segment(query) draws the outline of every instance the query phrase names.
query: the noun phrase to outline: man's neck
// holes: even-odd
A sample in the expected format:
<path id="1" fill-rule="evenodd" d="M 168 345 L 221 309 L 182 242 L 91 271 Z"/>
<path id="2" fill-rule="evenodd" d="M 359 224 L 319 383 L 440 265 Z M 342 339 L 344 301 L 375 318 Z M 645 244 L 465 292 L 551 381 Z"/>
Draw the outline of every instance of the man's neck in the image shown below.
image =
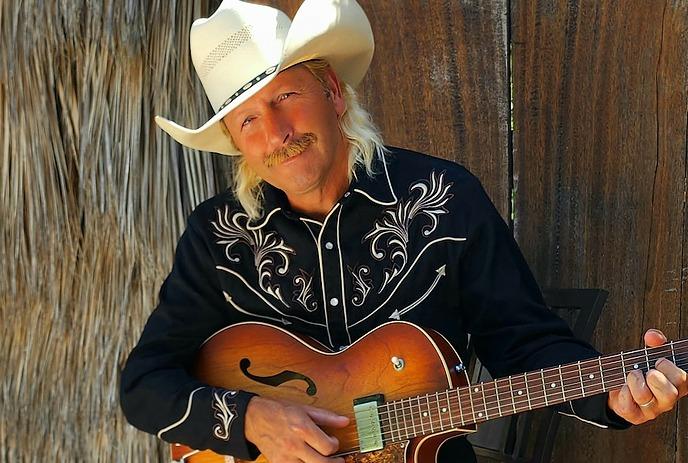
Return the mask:
<path id="1" fill-rule="evenodd" d="M 333 185 L 334 182 L 329 182 L 327 188 L 323 189 L 319 189 L 294 198 L 288 196 L 289 203 L 293 210 L 315 220 L 322 222 L 348 188 L 348 176 L 344 176 L 342 180 Z"/>

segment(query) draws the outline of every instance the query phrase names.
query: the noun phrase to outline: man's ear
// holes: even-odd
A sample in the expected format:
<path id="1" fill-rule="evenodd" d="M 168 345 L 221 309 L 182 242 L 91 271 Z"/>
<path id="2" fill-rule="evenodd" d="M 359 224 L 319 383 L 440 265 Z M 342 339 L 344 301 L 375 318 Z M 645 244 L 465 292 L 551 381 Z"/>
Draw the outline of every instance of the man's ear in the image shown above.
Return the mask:
<path id="1" fill-rule="evenodd" d="M 331 67 L 328 67 L 326 77 L 326 82 L 328 89 L 326 97 L 332 101 L 338 117 L 342 116 L 346 109 L 346 103 L 343 96 L 342 84 L 338 77 Z"/>

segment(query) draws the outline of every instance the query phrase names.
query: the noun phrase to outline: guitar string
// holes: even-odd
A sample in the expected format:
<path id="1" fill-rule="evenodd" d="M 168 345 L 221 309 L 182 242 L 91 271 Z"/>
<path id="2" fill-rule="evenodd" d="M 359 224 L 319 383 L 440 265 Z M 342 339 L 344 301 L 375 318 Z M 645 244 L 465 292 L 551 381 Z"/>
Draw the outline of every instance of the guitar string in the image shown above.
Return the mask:
<path id="1" fill-rule="evenodd" d="M 446 391 L 452 393 L 456 393 L 457 398 L 449 397 L 449 401 L 444 397 L 445 391 L 439 391 L 433 394 L 402 399 L 396 403 L 401 403 L 401 407 L 392 407 L 389 402 L 378 407 L 380 409 L 388 407 L 388 409 L 385 413 L 384 409 L 380 415 L 381 419 L 381 428 L 385 428 L 389 427 L 390 429 L 382 431 L 383 437 L 385 440 L 393 439 L 395 433 L 400 436 L 402 440 L 408 440 L 408 430 L 411 429 L 414 434 L 433 434 L 435 425 L 441 430 L 444 428 L 451 427 L 453 420 L 448 417 L 440 415 L 436 419 L 432 415 L 429 402 L 427 410 L 431 420 L 423 420 L 423 413 L 421 401 L 437 400 L 437 413 L 445 401 L 450 410 L 452 407 L 452 403 L 458 406 L 461 411 L 465 408 L 477 409 L 480 412 L 485 411 L 484 416 L 478 417 L 474 410 L 469 414 L 474 416 L 467 424 L 465 419 L 460 423 L 453 423 L 454 427 L 470 425 L 488 420 L 490 416 L 495 417 L 495 415 L 502 416 L 501 408 L 511 411 L 508 415 L 525 411 L 535 408 L 540 408 L 547 405 L 547 401 L 542 401 L 546 394 L 539 395 L 529 394 L 530 398 L 530 403 L 527 407 L 525 403 L 514 406 L 515 401 L 523 402 L 524 397 L 519 396 L 518 398 L 509 396 L 506 400 L 513 399 L 511 405 L 507 404 L 503 407 L 500 406 L 504 399 L 497 398 L 495 401 L 490 400 L 480 401 L 477 408 L 469 390 L 476 385 L 472 385 Z M 590 385 L 586 388 L 584 383 L 580 391 L 569 394 L 564 394 L 558 391 L 556 394 L 562 394 L 562 398 L 566 398 L 562 403 L 580 398 L 591 396 L 603 392 L 621 387 L 625 382 L 625 376 L 618 376 L 620 373 L 609 373 L 617 370 L 620 372 L 623 368 L 609 369 L 607 374 L 603 374 L 603 387 L 600 388 L 595 385 Z M 624 358 L 624 363 L 633 364 L 635 360 L 642 360 L 646 367 L 649 360 L 655 361 L 666 356 L 659 355 L 658 348 L 654 348 L 656 351 L 648 352 L 647 358 L 643 355 L 636 358 L 632 357 Z M 679 354 L 687 354 L 681 348 L 678 352 L 674 345 L 674 351 L 677 358 L 676 362 L 680 368 L 685 368 L 683 360 L 688 360 Z M 537 375 L 538 378 L 532 378 L 537 381 L 540 377 L 540 372 L 529 372 L 518 376 L 523 377 L 524 385 L 526 380 L 525 375 Z M 432 429 L 433 431 L 417 433 L 417 428 L 424 428 L 423 424 Z M 608 360 L 615 357 L 621 357 L 621 353 L 617 355 L 599 358 L 600 361 L 604 360 Z M 363 428 L 361 434 L 372 431 L 372 428 L 369 429 Z M 458 393 L 460 389 L 465 391 L 464 397 L 461 397 Z M 558 375 L 558 368 L 554 370 L 550 370 L 550 373 Z M 498 395 L 502 395 L 496 387 L 492 390 Z M 415 424 L 416 417 L 421 420 L 421 424 Z M 401 432 L 405 432 L 407 435 L 406 439 L 401 436 Z M 407 426 L 408 417 L 411 421 L 412 426 Z M 568 367 L 577 367 L 578 364 L 569 364 Z M 400 414 L 403 421 L 403 426 L 398 426 L 402 423 L 399 419 Z M 412 403 L 414 399 L 418 402 L 418 406 Z M 409 402 L 409 407 L 404 406 L 405 401 Z M 543 392 L 547 389 L 540 389 L 535 392 Z M 594 365 L 590 365 L 590 368 L 598 368 Z M 353 435 L 358 435 L 359 431 L 353 433 Z M 411 411 L 411 416 L 405 413 Z M 567 379 L 573 378 L 573 376 L 568 376 Z M 460 413 L 464 416 L 469 413 Z M 502 377 L 499 381 L 506 380 Z M 537 402 L 534 407 L 532 402 Z M 387 415 L 385 423 L 384 415 Z M 391 426 L 394 424 L 398 425 L 395 427 Z M 489 397 L 493 397 L 492 392 Z M 466 395 L 471 396 L 466 399 Z M 435 395 L 435 399 L 430 398 Z M 610 378 L 605 381 L 604 378 Z M 497 403 L 497 407 L 493 406 Z"/>
<path id="2" fill-rule="evenodd" d="M 381 436 L 384 441 L 391 442 L 404 441 L 420 435 L 425 435 L 447 430 L 458 429 L 462 426 L 470 426 L 483 422 L 488 421 L 488 417 L 470 419 L 460 424 L 456 419 L 453 424 L 449 418 L 440 416 L 436 417 L 430 415 L 430 420 L 425 419 L 421 419 L 421 424 L 416 424 L 415 419 L 421 416 L 415 413 L 411 418 L 411 426 L 408 426 L 405 420 L 403 427 L 397 419 L 396 426 L 392 426 L 392 422 L 382 422 L 381 427 Z M 576 394 L 570 400 L 586 397 L 607 391 L 620 388 L 626 382 L 622 381 L 618 381 L 605 389 L 601 388 L 593 391 L 586 395 Z M 357 432 L 351 433 L 356 441 L 359 435 L 364 435 L 374 430 L 371 428 L 359 433 Z M 515 413 L 507 413 L 507 416 L 518 413 L 529 411 L 529 407 L 520 408 L 517 406 Z M 515 410 L 510 407 L 510 411 Z"/>
<path id="3" fill-rule="evenodd" d="M 581 388 L 581 392 L 568 396 L 562 395 L 562 398 L 567 397 L 564 402 L 594 395 L 603 392 L 621 387 L 625 384 L 625 375 L 618 376 L 621 371 L 624 370 L 626 365 L 633 365 L 637 363 L 640 370 L 646 371 L 639 366 L 644 362 L 646 368 L 651 358 L 655 362 L 661 358 L 672 357 L 680 357 L 680 354 L 688 353 L 688 349 L 684 349 L 684 345 L 688 340 L 680 340 L 657 347 L 641 349 L 612 355 L 589 359 L 581 361 L 586 363 L 585 368 L 597 369 L 596 363 L 602 363 L 603 366 L 611 361 L 614 364 L 622 363 L 621 367 L 613 368 L 602 374 L 603 387 L 598 389 L 589 390 L 585 390 L 585 385 Z M 396 402 L 397 403 L 401 402 L 401 408 L 395 405 L 395 400 L 378 406 L 381 415 L 387 415 L 386 420 L 381 419 L 380 427 L 388 427 L 390 430 L 382 431 L 383 439 L 387 440 L 394 439 L 393 435 L 395 430 L 400 437 L 402 431 L 406 431 L 408 436 L 408 429 L 412 429 L 416 434 L 416 428 L 421 427 L 426 424 L 431 428 L 431 432 L 426 432 L 423 428 L 421 434 L 430 434 L 434 433 L 434 425 L 439 424 L 440 431 L 445 425 L 442 416 L 439 416 L 436 422 L 432 416 L 429 422 L 422 420 L 422 414 L 420 401 L 425 399 L 428 404 L 428 412 L 431 413 L 429 401 L 431 396 L 434 395 L 438 398 L 440 393 L 444 395 L 445 391 L 439 391 L 433 394 L 422 395 L 406 398 Z M 498 396 L 496 401 L 489 401 L 485 400 L 482 407 L 478 406 L 478 410 L 482 409 L 485 410 L 485 417 L 476 417 L 475 408 L 475 401 L 472 400 L 471 388 L 475 388 L 478 385 L 468 385 L 458 388 L 447 390 L 446 392 L 456 394 L 456 398 L 449 398 L 448 407 L 452 408 L 452 402 L 459 406 L 462 417 L 468 414 L 463 412 L 465 406 L 466 412 L 470 406 L 473 416 L 473 420 L 466 423 L 466 420 L 462 420 L 461 426 L 471 425 L 483 421 L 487 421 L 490 415 L 494 417 L 494 413 L 490 414 L 490 410 L 500 409 L 499 404 L 502 402 Z M 528 407 L 512 407 L 517 398 L 512 395 L 507 397 L 512 399 L 512 404 L 511 411 L 516 410 L 517 413 L 546 406 L 546 401 L 532 406 L 533 401 L 537 401 L 543 399 L 547 394 L 537 395 L 527 394 L 529 405 Z M 539 377 L 546 369 L 539 371 L 534 371 L 512 376 L 512 385 L 514 379 L 522 378 L 523 383 L 527 390 L 528 375 L 536 375 Z M 574 368 L 573 376 L 567 376 L 565 381 L 580 375 L 581 370 L 578 363 L 574 363 L 561 366 L 562 370 L 566 368 Z M 374 428 L 364 429 L 349 432 L 346 438 L 353 437 L 356 441 L 358 436 L 370 432 Z M 406 411 L 411 411 L 411 415 L 412 427 L 406 426 Z M 558 375 L 559 367 L 547 367 L 547 373 Z M 415 412 L 412 402 L 415 399 L 418 403 L 418 413 Z M 397 426 L 400 424 L 398 417 L 400 413 L 404 422 L 404 427 Z M 676 359 L 675 363 L 681 368 L 685 368 L 682 361 Z M 345 415 L 355 423 L 355 415 Z M 414 420 L 419 417 L 421 421 L 420 425 L 415 425 Z M 410 407 L 406 408 L 403 405 L 403 401 L 408 401 Z M 499 397 L 498 385 L 495 385 L 494 390 Z M 484 391 L 484 384 L 491 384 L 489 383 L 478 383 Z M 501 378 L 493 382 L 503 381 L 507 380 L 507 378 Z M 524 397 L 519 396 L 518 400 L 522 402 Z M 397 424 L 396 429 L 393 428 L 392 424 Z M 544 388 L 536 392 L 544 392 Z M 463 391 L 464 398 L 459 394 Z M 662 353 L 671 354 L 673 355 L 662 355 Z M 538 378 L 532 378 L 531 381 L 536 380 Z M 494 408 L 494 404 L 497 404 L 497 408 Z M 612 377 L 607 381 L 604 379 Z M 391 418 L 394 412 L 395 417 Z M 505 408 L 509 409 L 508 404 Z M 467 400 L 465 396 L 469 396 Z M 572 373 L 568 371 L 565 373 Z"/>
<path id="4" fill-rule="evenodd" d="M 471 421 L 470 416 L 468 422 L 465 420 L 460 424 L 457 419 L 454 423 L 447 417 L 439 416 L 435 417 L 430 414 L 430 420 L 421 418 L 421 424 L 416 424 L 415 419 L 422 416 L 415 412 L 412 412 L 411 421 L 411 426 L 407 426 L 407 421 L 408 415 L 402 415 L 404 422 L 402 427 L 399 419 L 382 421 L 381 432 L 384 440 L 390 441 L 407 440 L 417 435 L 433 434 L 440 431 L 459 428 L 459 426 L 468 426 L 489 420 L 489 409 L 487 414 L 481 418 L 474 415 Z M 574 394 L 567 401 L 590 396 L 603 392 L 619 388 L 625 384 L 625 378 L 618 378 L 618 379 L 610 381 L 606 388 L 599 388 Z M 524 405 L 521 408 L 520 404 L 516 409 L 515 413 L 527 411 L 531 408 Z M 372 429 L 363 429 L 361 435 L 369 434 Z M 544 407 L 546 404 L 542 401 L 536 408 Z M 496 413 L 492 413 L 491 417 L 495 418 Z M 514 410 L 513 406 L 506 409 Z M 498 409 L 490 408 L 493 412 Z M 402 432 L 406 434 L 406 437 L 402 436 Z M 417 432 L 419 427 L 422 432 Z M 511 412 L 506 415 L 515 414 Z M 411 435 L 408 434 L 411 429 Z M 447 406 L 451 407 L 451 403 Z"/>
<path id="5" fill-rule="evenodd" d="M 503 407 L 499 407 L 503 401 L 498 398 L 494 401 L 490 400 L 483 403 L 479 401 L 477 407 L 469 396 L 467 401 L 465 395 L 463 397 L 457 394 L 456 398 L 450 397 L 447 406 L 451 408 L 453 404 L 458 405 L 461 411 L 468 408 L 475 409 L 479 412 L 485 411 L 484 416 L 478 416 L 474 409 L 471 413 L 461 413 L 464 417 L 468 415 L 469 421 L 463 420 L 462 426 L 488 420 L 490 416 L 494 417 L 499 414 L 502 408 L 508 410 L 516 410 L 516 413 L 523 411 L 527 411 L 533 408 L 540 408 L 548 405 L 546 401 L 541 401 L 546 395 L 531 395 L 529 405 L 526 406 L 522 397 L 518 398 L 519 405 L 514 407 L 517 398 L 513 397 L 511 404 L 507 404 Z M 392 416 L 394 410 L 391 411 L 386 418 L 391 426 L 394 422 L 399 423 L 398 415 L 401 415 L 404 422 L 404 430 L 410 427 L 405 426 L 408 416 L 405 412 L 411 411 L 411 419 L 420 418 L 423 424 L 427 423 L 430 428 L 437 422 L 441 424 L 451 420 L 440 415 L 436 421 L 433 421 L 434 417 L 430 416 L 430 422 L 421 418 L 424 413 L 433 414 L 432 410 L 428 407 L 423 410 L 424 406 L 420 404 L 425 398 L 427 403 L 428 399 L 434 394 L 439 400 L 442 394 L 441 401 L 436 402 L 436 413 L 439 413 L 440 408 L 446 400 L 443 392 L 430 394 L 426 397 L 419 396 L 418 405 L 412 404 L 413 398 L 407 399 L 403 399 L 402 402 L 408 400 L 410 407 L 401 409 L 397 407 L 397 416 Z M 604 382 L 603 388 L 596 385 L 589 385 L 588 388 L 582 387 L 579 392 L 569 393 L 565 400 L 558 402 L 561 403 L 578 399 L 623 386 L 626 377 L 617 375 Z M 677 360 L 679 367 L 683 367 L 683 359 Z M 542 388 L 537 392 L 544 392 Z M 469 419 L 472 414 L 473 420 Z M 384 413 L 382 413 L 382 418 L 384 418 Z M 562 394 L 562 400 L 565 395 Z M 493 406 L 497 403 L 497 407 Z M 393 428 L 390 432 L 394 432 Z M 535 406 L 532 405 L 535 401 Z M 414 428 L 421 426 L 417 425 Z M 503 412 L 500 416 L 504 415 Z"/>
<path id="6" fill-rule="evenodd" d="M 565 384 L 570 380 L 574 380 L 582 381 L 582 375 L 585 370 L 586 378 L 589 370 L 599 372 L 599 367 L 598 362 L 602 364 L 603 370 L 605 365 L 615 365 L 621 362 L 616 360 L 608 361 L 612 359 L 612 357 L 603 357 L 582 361 L 580 365 L 577 363 L 561 366 L 561 376 Z M 602 372 L 601 378 L 616 375 L 623 371 L 632 371 L 636 369 L 645 371 L 648 363 L 654 364 L 659 359 L 668 357 L 657 352 L 648 353 L 647 359 L 644 354 L 642 357 L 624 359 L 623 366 L 608 369 Z M 521 381 L 524 388 L 530 385 L 534 382 L 541 382 L 543 376 L 546 378 L 559 377 L 559 367 L 550 367 L 540 370 L 523 373 L 511 376 L 512 384 L 514 380 Z M 510 380 L 508 377 L 491 381 L 473 384 L 460 387 L 459 390 L 467 389 L 473 389 L 482 385 L 489 385 Z M 394 400 L 378 406 L 383 412 L 386 407 L 394 407 Z M 678 350 L 679 354 L 688 353 L 688 345 L 685 350 Z M 626 368 L 626 365 L 638 365 L 638 368 Z M 416 398 L 423 398 L 426 396 L 420 395 Z M 561 384 L 561 379 L 554 382 Z M 545 379 L 545 383 L 552 383 Z M 673 352 L 677 352 L 675 348 Z"/>
<path id="7" fill-rule="evenodd" d="M 393 441 L 406 440 L 421 435 L 432 434 L 438 432 L 472 426 L 489 420 L 486 414 L 484 418 L 474 418 L 460 423 L 458 419 L 453 421 L 446 417 L 439 416 L 437 417 L 430 415 L 430 419 L 421 419 L 420 424 L 415 420 L 421 416 L 415 413 L 411 417 L 411 425 L 404 421 L 403 426 L 398 419 L 395 423 L 389 422 L 382 422 L 381 427 L 381 435 L 384 441 Z M 623 386 L 624 382 L 618 382 L 606 389 L 600 389 L 592 392 L 591 395 L 615 389 Z M 506 416 L 517 413 L 528 411 L 530 407 L 524 407 L 520 408 L 517 406 L 514 413 L 510 413 L 515 409 L 511 408 Z M 359 432 L 352 433 L 356 440 L 360 435 L 371 434 L 372 429 L 368 429 L 358 433 Z M 586 397 L 582 395 L 576 394 L 570 400 Z M 496 414 L 491 416 L 495 418 Z"/>
<path id="8" fill-rule="evenodd" d="M 554 394 L 560 394 L 559 390 L 562 388 L 562 384 L 572 386 L 571 382 L 582 383 L 582 389 L 586 389 L 585 383 L 587 382 L 589 387 L 593 386 L 589 373 L 595 370 L 595 375 L 603 381 L 605 377 L 611 378 L 623 372 L 625 367 L 611 368 L 599 374 L 599 366 L 590 364 L 580 368 L 574 364 L 575 371 L 570 371 L 571 366 L 563 367 L 560 375 L 558 368 L 532 372 L 511 376 L 512 389 L 517 391 L 527 389 L 532 389 L 536 392 L 545 392 L 547 384 L 553 389 L 558 389 Z M 491 388 L 484 391 L 490 394 L 494 391 L 498 394 L 502 394 L 498 389 L 502 388 L 506 389 L 509 378 L 500 378 L 496 380 L 459 387 L 459 392 L 463 391 L 467 394 L 471 394 L 469 389 L 474 389 L 473 394 L 481 392 L 487 384 Z M 395 409 L 400 410 L 393 400 L 379 406 L 379 410 L 383 413 L 393 413 Z M 639 368 L 625 368 L 629 372 L 636 369 L 644 371 L 648 371 L 646 367 L 632 361 L 628 364 L 637 364 Z M 531 399 L 548 396 L 552 394 L 537 395 L 529 394 Z M 648 360 L 654 361 L 667 357 L 662 356 L 652 357 L 648 356 Z M 545 383 L 545 387 L 540 386 L 541 381 Z M 400 399 L 400 402 L 413 398 Z M 422 395 L 417 397 L 422 399 L 426 397 Z M 456 388 L 449 391 L 456 391 Z M 427 396 L 431 397 L 432 393 Z"/>
<path id="9" fill-rule="evenodd" d="M 384 408 L 385 406 L 388 408 L 386 420 L 390 428 L 391 428 L 395 421 L 398 426 L 399 422 L 398 417 L 400 413 L 404 422 L 404 427 L 400 430 L 406 430 L 409 428 L 406 423 L 408 415 L 404 413 L 410 410 L 411 412 L 412 428 L 422 427 L 422 425 L 427 423 L 431 429 L 430 433 L 434 432 L 433 426 L 434 428 L 435 421 L 421 420 L 421 424 L 416 426 L 413 420 L 422 416 L 421 402 L 424 398 L 428 406 L 432 404 L 428 403 L 433 394 L 439 398 L 439 394 L 443 394 L 445 391 L 434 393 L 423 396 L 419 396 L 401 399 L 402 407 L 396 407 L 396 414 L 394 408 L 389 411 L 390 402 L 382 405 L 378 408 Z M 454 392 L 458 396 L 455 398 L 451 398 L 447 406 L 451 407 L 453 403 L 459 406 L 460 410 L 463 411 L 463 404 L 467 410 L 470 405 L 472 410 L 473 420 L 467 423 L 464 419 L 462 425 L 463 426 L 488 420 L 490 415 L 490 409 L 492 412 L 491 416 L 495 415 L 494 410 L 499 410 L 499 405 L 502 401 L 498 397 L 496 401 L 487 401 L 481 406 L 479 401 L 477 411 L 486 410 L 486 417 L 476 417 L 475 411 L 472 409 L 476 408 L 469 389 L 475 387 L 475 385 L 465 386 L 458 389 L 449 390 L 446 392 Z M 584 385 L 579 393 L 569 394 L 565 401 L 575 400 L 602 392 L 623 386 L 625 382 L 625 376 L 618 376 L 620 373 L 609 373 L 615 370 L 621 370 L 624 368 L 617 368 L 613 369 L 607 370 L 607 374 L 602 376 L 608 378 L 608 380 L 603 382 L 603 388 L 590 389 L 590 384 L 587 391 Z M 525 406 L 525 403 L 519 405 L 516 413 L 529 410 L 533 408 L 540 408 L 547 405 L 547 402 L 538 402 L 535 407 L 531 406 L 534 401 L 538 401 L 545 397 L 545 394 L 539 395 L 529 394 L 529 406 Z M 637 359 L 644 359 L 646 364 L 646 365 L 652 355 L 652 360 L 657 360 L 665 357 L 661 355 L 659 348 L 654 348 L 654 351 L 648 351 L 648 355 L 646 359 L 644 355 L 636 358 L 630 356 L 628 359 L 624 358 L 624 364 L 630 364 Z M 612 356 L 602 357 L 598 359 L 591 359 L 600 361 L 611 359 L 615 357 L 621 357 L 621 354 L 617 354 Z M 540 376 L 539 372 L 529 372 L 525 374 L 517 375 L 523 377 L 523 382 L 527 381 L 525 375 L 535 375 Z M 389 432 L 390 436 L 394 434 L 395 429 L 391 429 L 389 431 L 385 431 L 385 433 Z M 407 408 L 403 406 L 403 401 L 408 401 L 409 407 Z M 362 428 L 362 433 L 369 432 L 371 429 Z M 685 353 L 683 349 L 679 349 L 677 354 L 681 354 Z M 443 423 L 441 415 L 437 422 L 441 424 Z M 568 367 L 577 367 L 577 364 L 569 364 Z M 460 389 L 464 391 L 463 398 L 459 393 Z M 381 420 L 382 422 L 381 426 L 386 426 L 385 420 Z M 522 402 L 524 397 L 518 397 L 519 402 Z M 418 405 L 415 405 L 411 402 L 415 399 Z M 516 401 L 517 397 L 513 397 L 512 404 Z M 681 361 L 677 360 L 677 363 L 681 363 L 679 367 L 683 366 Z M 540 389 L 536 392 L 544 392 L 544 389 Z M 464 416 L 469 415 L 467 413 L 460 412 Z M 674 354 L 676 354 L 677 350 L 674 345 Z M 494 404 L 498 404 L 497 408 L 494 408 Z M 382 411 L 381 415 L 385 415 L 385 411 Z M 500 394 L 495 386 L 495 391 Z M 503 408 L 509 409 L 508 405 Z M 469 396 L 467 401 L 465 396 Z M 358 434 L 358 432 L 354 432 L 353 434 Z M 430 408 L 426 409 L 431 412 Z M 562 399 L 566 396 L 562 395 Z M 591 368 L 595 366 L 592 364 Z M 511 409 L 514 410 L 513 405 Z M 391 417 L 393 413 L 395 416 Z M 418 410 L 419 414 L 415 411 Z M 351 415 L 349 418 L 353 418 Z M 675 356 L 680 357 L 680 355 Z M 566 378 L 570 379 L 571 377 Z"/>

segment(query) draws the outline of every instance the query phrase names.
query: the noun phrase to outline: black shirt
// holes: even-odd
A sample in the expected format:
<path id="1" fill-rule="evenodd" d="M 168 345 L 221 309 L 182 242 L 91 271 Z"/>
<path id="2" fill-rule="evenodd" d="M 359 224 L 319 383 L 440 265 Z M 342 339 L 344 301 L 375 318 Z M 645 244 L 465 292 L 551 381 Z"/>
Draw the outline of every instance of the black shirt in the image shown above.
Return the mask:
<path id="1" fill-rule="evenodd" d="M 264 184 L 264 211 L 260 219 L 251 221 L 231 192 L 221 193 L 198 206 L 188 219 L 188 226 L 178 244 L 173 269 L 161 288 L 159 306 L 153 311 L 136 348 L 132 351 L 122 375 L 121 403 L 128 420 L 135 426 L 166 440 L 243 458 L 256 457 L 255 448 L 244 440 L 243 417 L 251 393 L 209 387 L 188 374 L 200 343 L 225 326 L 250 320 L 267 322 L 316 339 L 335 350 L 348 345 L 377 326 L 391 320 L 405 320 L 441 332 L 461 354 L 467 345 L 467 333 L 471 333 L 476 354 L 495 378 L 600 355 L 591 346 L 574 338 L 567 325 L 545 307 L 541 293 L 510 231 L 483 190 L 478 180 L 459 164 L 392 147 L 388 153 L 374 162 L 375 176 L 369 177 L 362 168 L 357 170 L 348 189 L 321 223 L 292 211 L 283 192 Z M 606 408 L 606 394 L 565 405 L 568 412 L 603 426 L 623 427 L 627 425 Z M 462 437 L 445 444 L 439 461 L 474 458 L 467 442 Z"/>

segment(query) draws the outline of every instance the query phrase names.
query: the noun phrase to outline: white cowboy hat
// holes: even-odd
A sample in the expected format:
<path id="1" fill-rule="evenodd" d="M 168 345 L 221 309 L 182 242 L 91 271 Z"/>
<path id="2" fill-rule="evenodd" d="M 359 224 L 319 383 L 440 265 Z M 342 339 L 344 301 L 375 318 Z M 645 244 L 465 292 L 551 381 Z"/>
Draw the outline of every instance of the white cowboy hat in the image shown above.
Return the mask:
<path id="1" fill-rule="evenodd" d="M 374 44 L 370 23 L 362 9 L 355 0 L 304 0 L 291 22 L 286 14 L 275 8 L 253 4 L 238 0 L 224 0 L 212 16 L 194 21 L 190 33 L 190 46 L 193 64 L 216 115 L 197 129 L 189 129 L 157 115 L 155 119 L 157 124 L 178 142 L 191 148 L 228 155 L 239 154 L 222 125 L 222 118 L 265 86 L 282 70 L 299 63 L 317 58 L 325 59 L 344 82 L 356 87 L 366 73 L 372 59 Z"/>

